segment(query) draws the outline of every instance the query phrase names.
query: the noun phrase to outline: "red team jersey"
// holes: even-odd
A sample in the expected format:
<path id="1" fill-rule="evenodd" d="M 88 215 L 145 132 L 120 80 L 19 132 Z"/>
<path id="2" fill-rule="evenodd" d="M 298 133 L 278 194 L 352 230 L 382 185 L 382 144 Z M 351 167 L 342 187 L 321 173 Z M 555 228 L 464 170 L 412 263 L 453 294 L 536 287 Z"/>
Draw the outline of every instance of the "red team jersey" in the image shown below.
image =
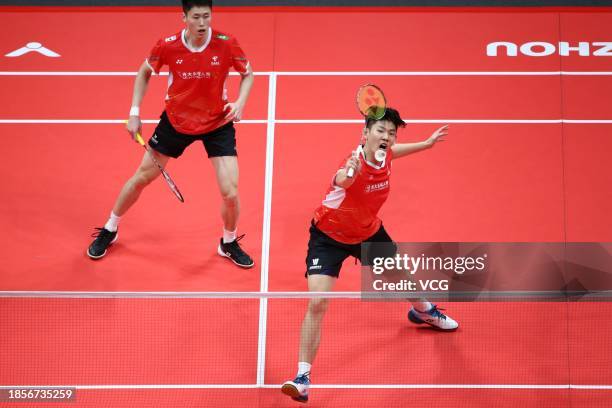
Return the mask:
<path id="1" fill-rule="evenodd" d="M 390 179 L 392 154 L 390 149 L 385 160 L 379 167 L 365 161 L 364 155 L 360 153 L 361 171 L 353 177 L 356 177 L 353 183 L 347 190 L 332 183 L 321 206 L 316 209 L 314 219 L 317 228 L 328 236 L 337 241 L 348 244 L 360 243 L 375 234 L 379 229 L 382 223 L 377 214 L 388 197 L 390 190 Z"/>
<path id="2" fill-rule="evenodd" d="M 249 63 L 235 38 L 227 34 L 214 31 L 210 28 L 208 32 L 208 37 L 204 45 L 198 49 L 194 49 L 187 43 L 185 30 L 166 38 L 159 40 L 150 53 L 147 62 L 154 72 L 158 73 L 165 64 L 169 67 L 169 75 L 165 109 L 170 122 L 178 132 L 193 135 L 210 132 L 227 123 L 223 107 L 228 102 L 225 84 L 231 67 L 241 74 L 247 74 Z"/>

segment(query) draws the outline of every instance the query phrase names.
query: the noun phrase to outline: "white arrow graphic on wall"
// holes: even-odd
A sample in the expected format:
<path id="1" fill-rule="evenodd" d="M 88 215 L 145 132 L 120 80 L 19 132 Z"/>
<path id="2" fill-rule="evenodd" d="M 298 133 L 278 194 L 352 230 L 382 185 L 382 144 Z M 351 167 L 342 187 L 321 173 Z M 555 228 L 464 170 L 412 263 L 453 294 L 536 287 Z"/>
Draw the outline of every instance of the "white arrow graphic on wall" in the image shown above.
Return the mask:
<path id="1" fill-rule="evenodd" d="M 7 57 L 18 57 L 31 52 L 37 52 L 45 56 L 50 57 L 59 57 L 61 55 L 45 47 L 39 42 L 28 42 L 25 47 L 20 48 L 5 55 Z"/>

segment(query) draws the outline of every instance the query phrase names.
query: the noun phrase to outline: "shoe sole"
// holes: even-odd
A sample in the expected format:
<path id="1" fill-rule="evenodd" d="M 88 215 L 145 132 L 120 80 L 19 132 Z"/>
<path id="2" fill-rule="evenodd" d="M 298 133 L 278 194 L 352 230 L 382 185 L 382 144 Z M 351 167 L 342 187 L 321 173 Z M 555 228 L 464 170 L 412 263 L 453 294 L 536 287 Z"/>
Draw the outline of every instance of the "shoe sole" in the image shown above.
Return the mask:
<path id="1" fill-rule="evenodd" d="M 441 328 L 435 325 L 429 323 L 415 316 L 413 316 L 409 311 L 408 315 L 408 319 L 413 323 L 416 324 L 425 324 L 434 329 L 443 332 L 450 332 L 455 331 L 457 330 L 459 326 L 455 327 L 456 328 L 447 329 Z"/>
<path id="2" fill-rule="evenodd" d="M 281 390 L 284 394 L 289 396 L 294 400 L 298 402 L 305 403 L 307 402 L 307 399 L 303 399 L 300 395 L 299 391 L 298 390 L 294 385 L 290 384 L 283 384 L 281 388 Z"/>
<path id="3" fill-rule="evenodd" d="M 237 262 L 228 255 L 222 251 L 222 249 L 220 245 L 219 244 L 217 251 L 220 256 L 227 258 L 230 260 L 236 265 L 245 269 L 248 269 L 253 267 L 254 265 L 254 261 L 252 264 L 248 265 L 241 264 Z"/>
<path id="4" fill-rule="evenodd" d="M 114 244 L 116 240 L 117 242 L 118 236 L 118 232 L 117 234 L 114 239 L 113 239 L 105 251 L 101 255 L 97 256 L 92 255 L 89 253 L 89 249 L 88 247 L 87 253 L 88 257 L 89 257 L 94 260 L 100 259 L 101 258 L 105 256 L 108 250 L 108 247 L 109 247 Z"/>

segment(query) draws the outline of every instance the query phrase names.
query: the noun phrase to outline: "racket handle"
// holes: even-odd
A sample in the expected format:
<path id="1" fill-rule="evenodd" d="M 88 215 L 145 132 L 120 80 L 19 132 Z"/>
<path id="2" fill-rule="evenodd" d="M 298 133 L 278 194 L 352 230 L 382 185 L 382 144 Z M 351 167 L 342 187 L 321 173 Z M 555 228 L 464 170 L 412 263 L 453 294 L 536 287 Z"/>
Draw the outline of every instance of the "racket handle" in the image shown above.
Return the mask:
<path id="1" fill-rule="evenodd" d="M 143 139 L 140 134 L 141 133 L 136 133 L 135 138 L 137 142 L 143 146 L 145 146 L 145 143 Z"/>
<path id="2" fill-rule="evenodd" d="M 347 172 L 347 176 L 348 178 L 352 178 L 354 175 L 354 170 L 353 168 L 349 168 Z"/>

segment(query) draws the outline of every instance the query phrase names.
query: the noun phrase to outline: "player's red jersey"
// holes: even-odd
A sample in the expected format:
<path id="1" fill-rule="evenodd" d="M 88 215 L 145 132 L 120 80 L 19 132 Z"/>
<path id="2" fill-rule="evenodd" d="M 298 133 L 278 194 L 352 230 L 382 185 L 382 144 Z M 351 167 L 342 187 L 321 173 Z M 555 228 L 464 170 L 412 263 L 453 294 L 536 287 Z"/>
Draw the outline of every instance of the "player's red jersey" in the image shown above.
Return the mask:
<path id="1" fill-rule="evenodd" d="M 379 167 L 367 162 L 362 154 L 360 154 L 361 166 L 361 171 L 354 176 L 355 180 L 347 190 L 334 184 L 329 188 L 321 206 L 316 209 L 314 219 L 317 228 L 333 239 L 340 242 L 350 244 L 360 243 L 375 234 L 380 227 L 382 222 L 377 215 L 380 209 L 388 197 L 390 190 L 390 179 L 392 154 L 389 150 L 386 160 Z"/>
<path id="2" fill-rule="evenodd" d="M 227 34 L 214 31 L 210 28 L 208 32 L 208 37 L 204 45 L 198 49 L 193 49 L 186 40 L 186 30 L 158 41 L 147 59 L 148 64 L 157 74 L 165 64 L 169 67 L 168 88 L 166 98 L 166 112 L 171 123 L 176 130 L 182 133 L 193 135 L 209 132 L 227 123 L 223 108 L 227 101 L 225 83 L 231 67 L 243 75 L 247 72 L 249 63 L 235 38 Z"/>

